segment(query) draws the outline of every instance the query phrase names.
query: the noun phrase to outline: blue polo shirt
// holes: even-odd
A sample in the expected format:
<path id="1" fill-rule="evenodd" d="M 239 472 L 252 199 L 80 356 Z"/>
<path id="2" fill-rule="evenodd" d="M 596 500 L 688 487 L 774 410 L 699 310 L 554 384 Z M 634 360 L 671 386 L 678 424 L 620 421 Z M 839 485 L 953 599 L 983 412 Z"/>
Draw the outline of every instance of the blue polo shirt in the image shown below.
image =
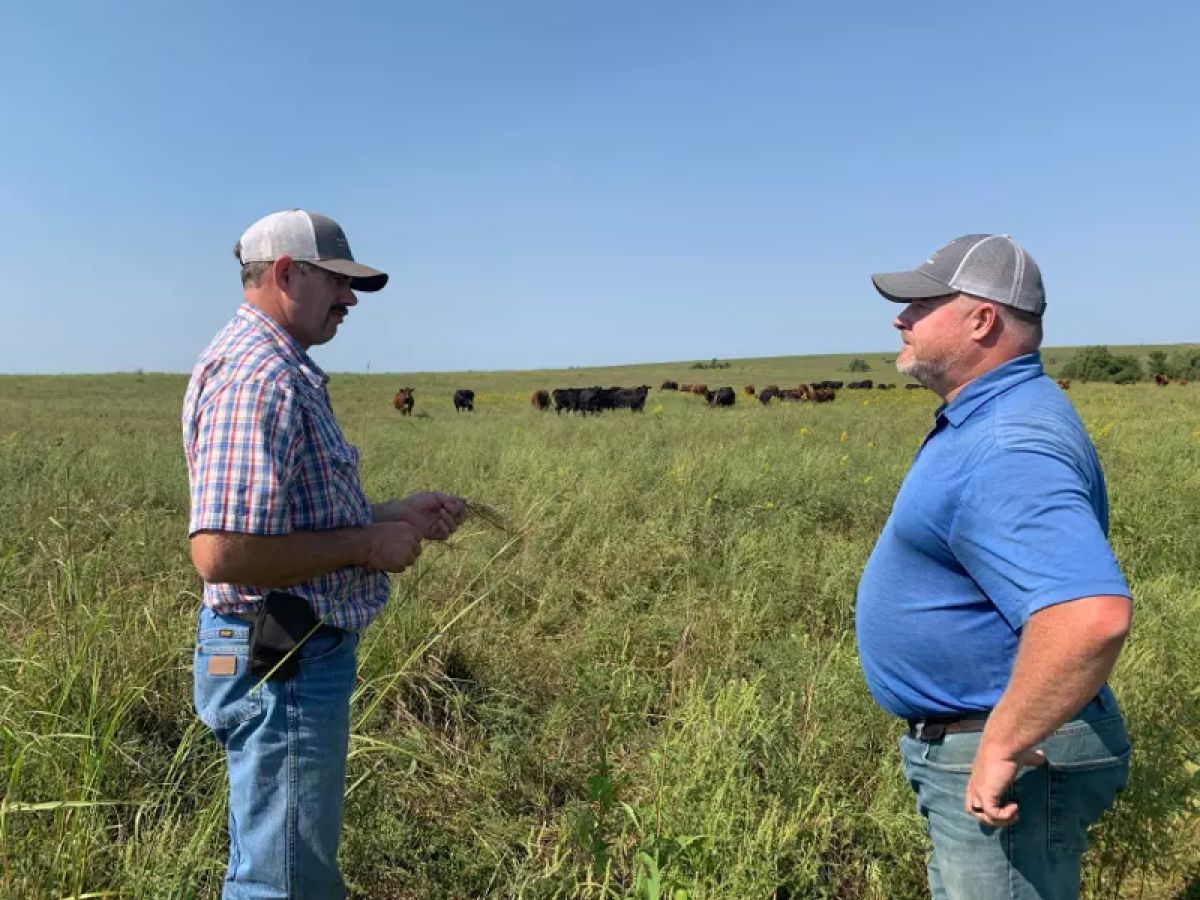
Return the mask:
<path id="1" fill-rule="evenodd" d="M 952 401 L 937 410 L 934 427 L 918 452 L 862 576 L 857 596 L 856 627 L 859 652 L 869 689 L 881 707 L 903 718 L 942 716 L 993 709 L 1009 681 L 1022 628 L 1033 612 L 1059 603 L 1093 595 L 1130 595 L 1107 539 L 1108 511 L 1104 478 L 1088 433 L 1065 396 L 1045 373 L 1038 353 L 1017 357 L 968 383 Z"/>

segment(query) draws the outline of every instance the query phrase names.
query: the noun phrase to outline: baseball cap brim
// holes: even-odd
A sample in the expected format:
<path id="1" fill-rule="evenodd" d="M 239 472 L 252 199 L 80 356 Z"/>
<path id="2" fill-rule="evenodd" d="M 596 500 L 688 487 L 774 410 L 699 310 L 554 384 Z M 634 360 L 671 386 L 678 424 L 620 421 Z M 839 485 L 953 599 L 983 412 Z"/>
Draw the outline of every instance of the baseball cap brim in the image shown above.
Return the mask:
<path id="1" fill-rule="evenodd" d="M 308 263 L 334 273 L 351 277 L 351 289 L 356 291 L 373 292 L 381 290 L 387 283 L 389 276 L 383 272 L 350 260 L 333 258 L 335 259 L 307 260 Z"/>
<path id="2" fill-rule="evenodd" d="M 894 302 L 905 303 L 915 300 L 948 296 L 958 293 L 955 289 L 919 271 L 906 271 L 902 272 L 877 274 L 872 275 L 872 281 L 878 292 L 885 298 Z"/>

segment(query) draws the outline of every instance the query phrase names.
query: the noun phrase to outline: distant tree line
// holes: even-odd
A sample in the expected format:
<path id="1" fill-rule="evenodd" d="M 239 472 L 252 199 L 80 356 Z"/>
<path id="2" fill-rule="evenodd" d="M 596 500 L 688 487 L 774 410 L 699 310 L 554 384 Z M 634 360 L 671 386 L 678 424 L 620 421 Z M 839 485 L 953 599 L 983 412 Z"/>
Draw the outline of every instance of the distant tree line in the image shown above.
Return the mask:
<path id="1" fill-rule="evenodd" d="M 1150 351 L 1146 368 L 1136 356 L 1125 354 L 1114 354 L 1105 346 L 1092 346 L 1079 349 L 1059 372 L 1062 378 L 1123 384 L 1135 382 L 1158 375 L 1174 379 L 1200 379 L 1200 346 L 1177 349 L 1169 354 L 1161 350 Z"/>
<path id="2" fill-rule="evenodd" d="M 1159 350 L 1152 351 L 1149 355 L 1148 367 L 1150 376 L 1159 375 L 1174 379 L 1193 380 L 1200 379 L 1200 346 L 1177 349 L 1169 355 L 1165 351 Z"/>
<path id="3" fill-rule="evenodd" d="M 710 362 L 696 362 L 689 367 L 692 369 L 723 369 L 730 368 L 732 364 L 727 361 L 721 361 L 714 357 Z"/>

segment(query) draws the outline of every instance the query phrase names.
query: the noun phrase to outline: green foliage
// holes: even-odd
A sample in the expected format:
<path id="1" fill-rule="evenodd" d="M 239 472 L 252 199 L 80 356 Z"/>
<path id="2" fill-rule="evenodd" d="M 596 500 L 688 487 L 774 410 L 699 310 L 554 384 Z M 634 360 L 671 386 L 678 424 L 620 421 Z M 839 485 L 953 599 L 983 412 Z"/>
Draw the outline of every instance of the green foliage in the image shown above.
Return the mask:
<path id="1" fill-rule="evenodd" d="M 1127 384 L 1142 380 L 1143 376 L 1142 366 L 1136 355 L 1113 355 L 1106 346 L 1095 346 L 1079 349 L 1061 371 L 1061 377 L 1083 381 L 1094 381 Z"/>
<path id="2" fill-rule="evenodd" d="M 1178 349 L 1172 352 L 1164 368 L 1163 374 L 1171 378 L 1189 380 L 1200 379 L 1200 346 L 1192 346 Z"/>
<path id="3" fill-rule="evenodd" d="M 871 367 L 867 361 L 861 358 L 855 358 L 850 362 L 846 368 L 846 371 L 854 373 L 871 371 Z"/>
<path id="4" fill-rule="evenodd" d="M 1168 360 L 1166 351 L 1156 350 L 1150 353 L 1148 357 L 1148 374 L 1152 377 L 1156 375 L 1170 376 Z"/>
<path id="5" fill-rule="evenodd" d="M 334 376 L 333 402 L 349 439 L 361 448 L 367 493 L 380 499 L 427 487 L 456 491 L 502 510 L 509 532 L 472 518 L 449 543 L 430 545 L 413 571 L 395 579 L 388 606 L 360 643 L 342 861 L 354 898 L 804 898 L 903 900 L 924 896 L 924 832 L 896 754 L 897 724 L 871 702 L 860 673 L 853 637 L 854 586 L 938 400 L 928 392 L 881 392 L 820 405 L 740 406 L 718 415 L 687 394 L 653 391 L 645 413 L 579 418 L 531 411 L 529 391 L 568 383 L 659 384 L 683 365 L 575 372 L 406 376 L 425 418 L 400 419 L 390 407 L 396 376 Z M 77 378 L 0 378 L 0 601 L 6 627 L 0 655 L 0 897 L 217 898 L 225 860 L 225 780 L 221 753 L 192 712 L 190 668 L 199 586 L 186 550 L 187 484 L 177 425 L 185 378 L 149 374 Z M 1112 680 L 1136 743 L 1129 791 L 1092 833 L 1084 897 L 1178 897 L 1200 865 L 1198 754 L 1200 503 L 1199 386 L 1074 384 L 1069 394 L 1097 446 L 1110 484 L 1112 542 L 1137 598 L 1133 632 Z M 791 384 L 834 377 L 851 356 L 733 363 L 731 381 Z M 455 417 L 449 394 L 462 385 L 477 390 L 476 414 Z"/>

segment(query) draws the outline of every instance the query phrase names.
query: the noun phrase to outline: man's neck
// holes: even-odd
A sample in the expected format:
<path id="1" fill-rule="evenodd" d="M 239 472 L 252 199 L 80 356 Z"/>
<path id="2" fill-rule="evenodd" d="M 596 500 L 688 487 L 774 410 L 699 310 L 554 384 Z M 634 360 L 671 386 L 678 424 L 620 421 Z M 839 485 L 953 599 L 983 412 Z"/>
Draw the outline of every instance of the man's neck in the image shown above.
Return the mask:
<path id="1" fill-rule="evenodd" d="M 1002 351 L 998 350 L 991 352 L 963 374 L 956 376 L 956 385 L 941 396 L 945 403 L 951 403 L 967 385 L 979 377 L 1018 357 L 1033 351 L 1016 348 L 1009 348 Z"/>
<path id="2" fill-rule="evenodd" d="M 307 352 L 309 347 L 295 335 L 283 311 L 283 304 L 284 296 L 282 292 L 259 288 L 245 288 L 244 293 L 245 301 L 273 320 L 280 328 L 290 336 Z"/>

